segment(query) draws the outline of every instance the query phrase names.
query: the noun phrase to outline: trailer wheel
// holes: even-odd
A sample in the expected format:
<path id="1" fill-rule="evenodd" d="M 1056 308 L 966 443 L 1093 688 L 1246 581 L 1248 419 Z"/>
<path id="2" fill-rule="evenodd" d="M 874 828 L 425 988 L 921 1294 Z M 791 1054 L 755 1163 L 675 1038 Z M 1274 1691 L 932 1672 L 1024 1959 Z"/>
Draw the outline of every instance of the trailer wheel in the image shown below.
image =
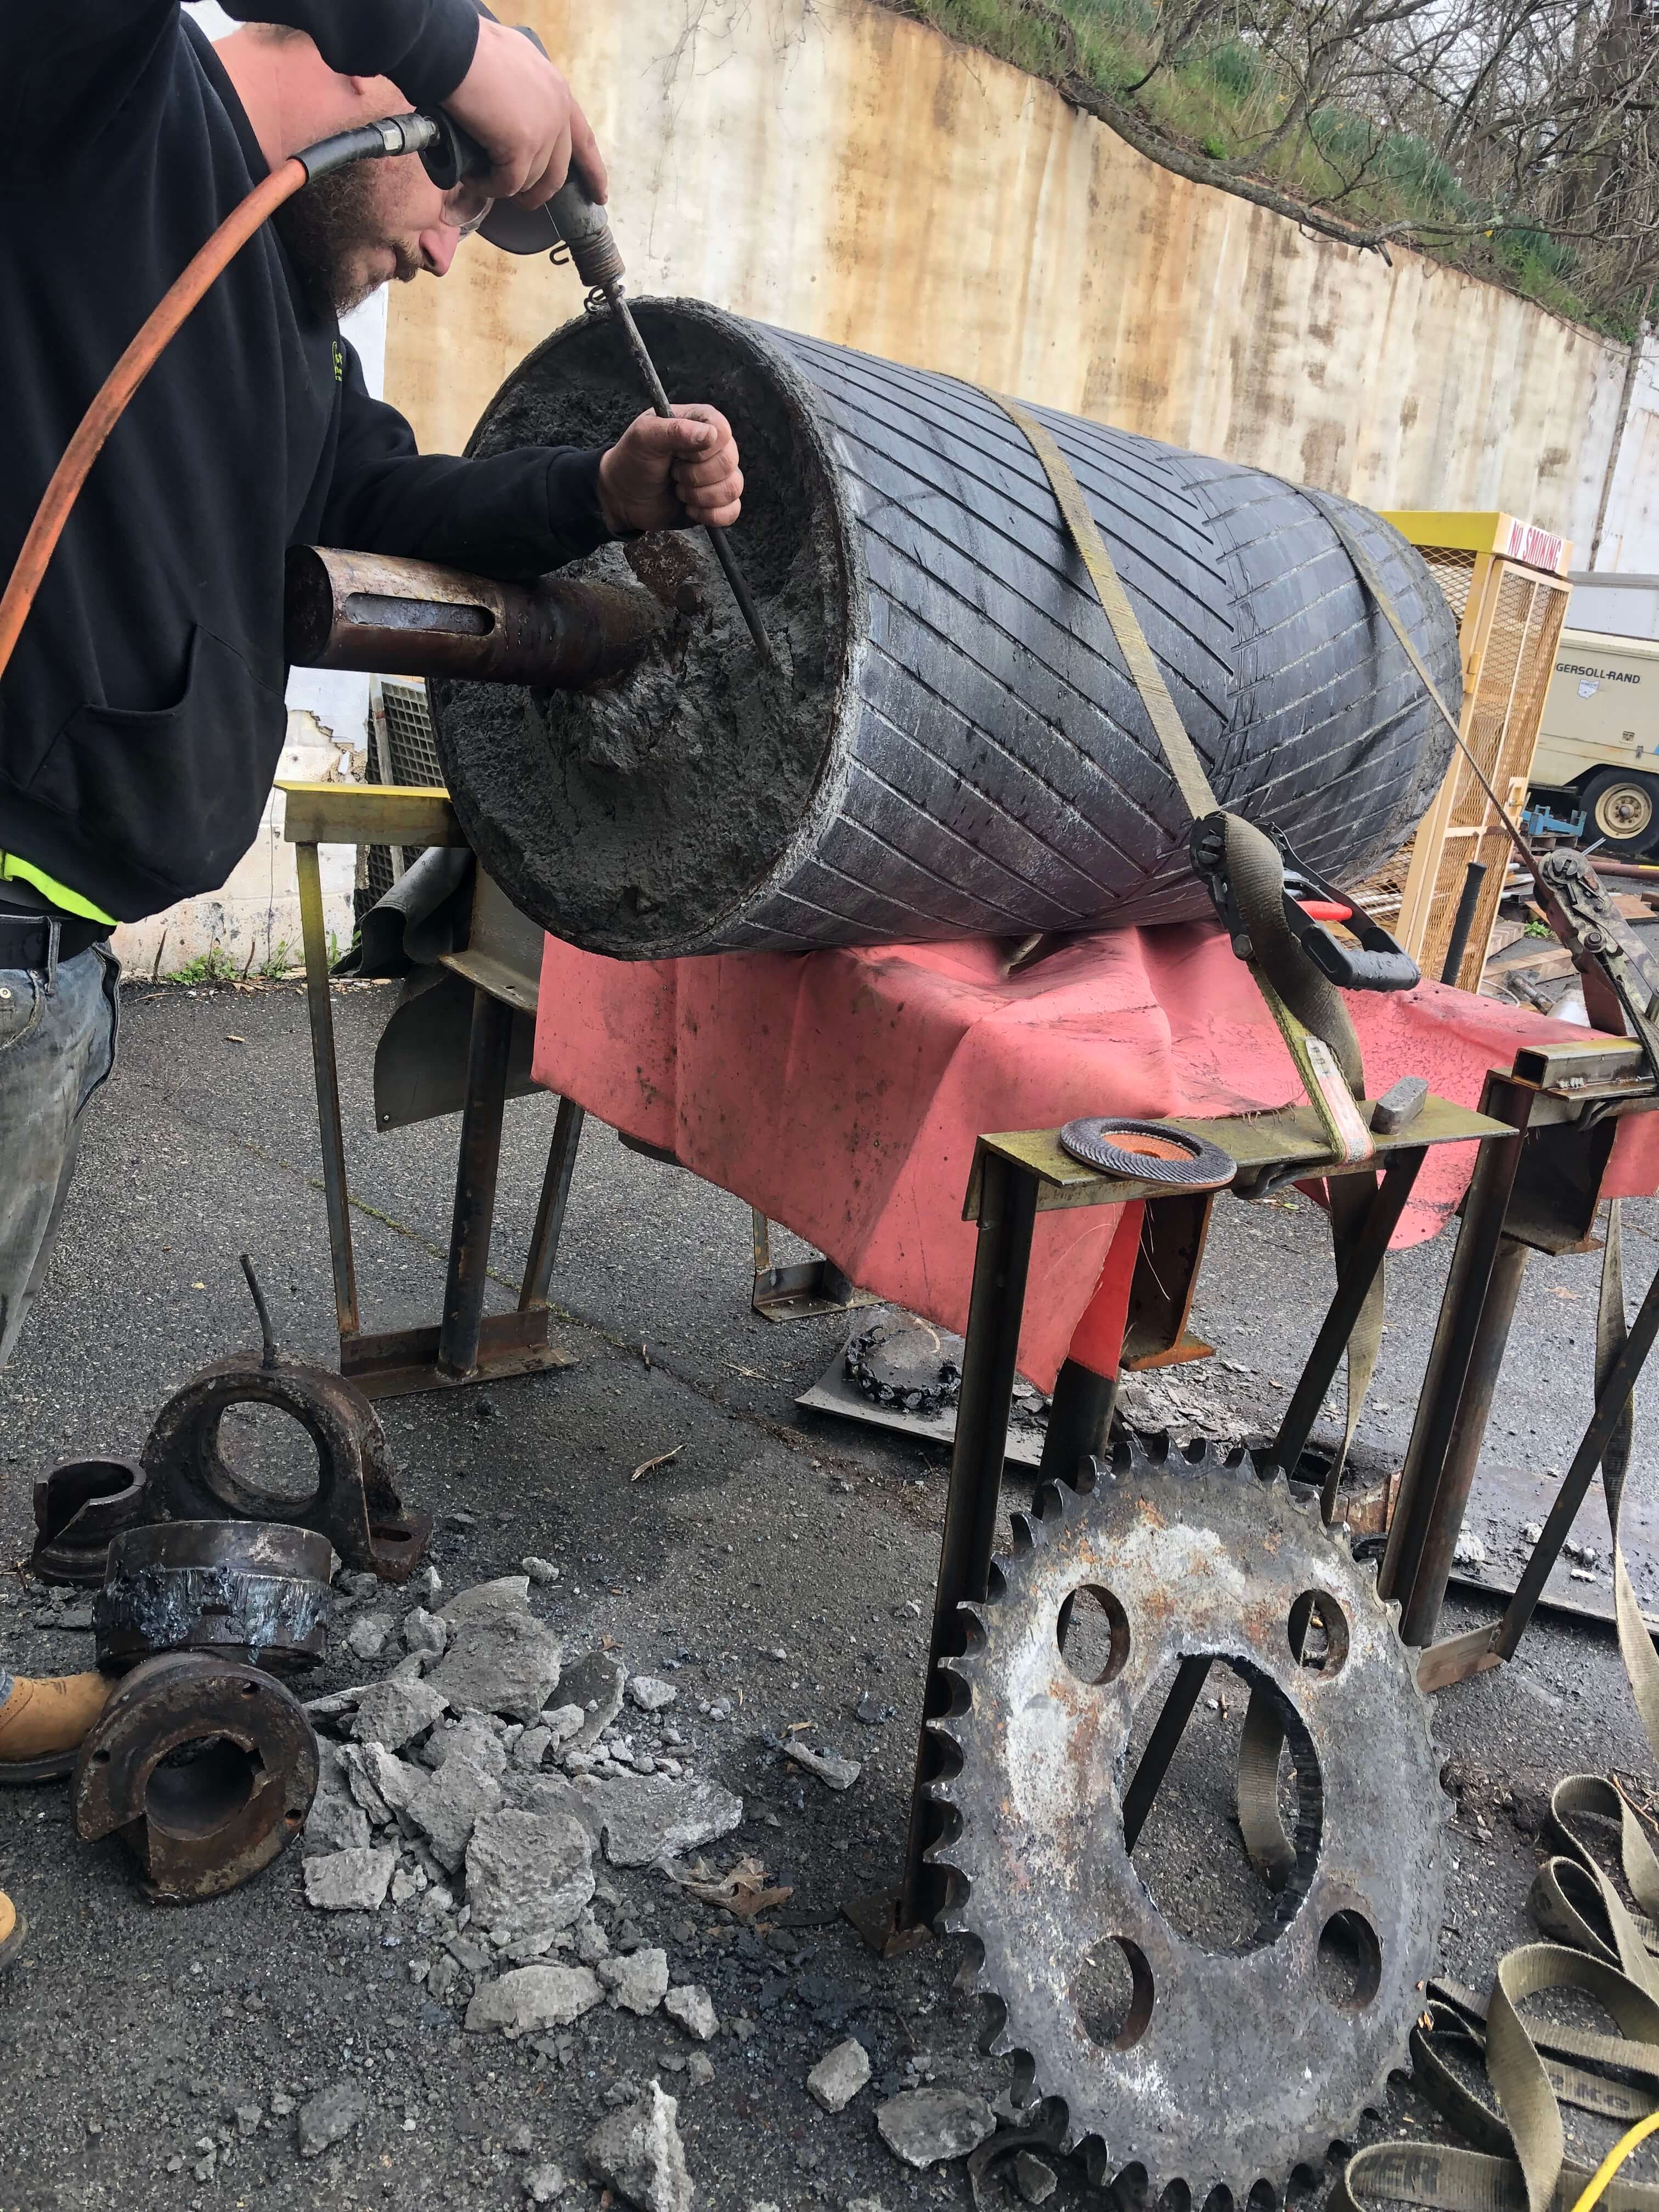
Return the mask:
<path id="1" fill-rule="evenodd" d="M 1633 770 L 1601 769 L 1586 780 L 1580 791 L 1581 802 L 1589 817 L 1585 842 L 1601 841 L 1601 849 L 1610 858 L 1637 858 L 1650 852 L 1659 841 L 1659 781 Z"/>

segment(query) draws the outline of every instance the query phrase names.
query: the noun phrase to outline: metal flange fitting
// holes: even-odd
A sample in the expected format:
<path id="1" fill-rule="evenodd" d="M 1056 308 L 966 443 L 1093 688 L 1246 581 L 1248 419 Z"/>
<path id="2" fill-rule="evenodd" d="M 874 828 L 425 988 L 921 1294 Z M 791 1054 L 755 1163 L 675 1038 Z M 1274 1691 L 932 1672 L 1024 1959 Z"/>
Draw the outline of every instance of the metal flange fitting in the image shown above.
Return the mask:
<path id="1" fill-rule="evenodd" d="M 188 1902 L 220 1895 L 240 1886 L 270 1863 L 302 1831 L 317 1786 L 319 1765 L 316 1739 L 301 1705 L 281 1683 L 255 1669 L 181 1651 L 147 1660 L 121 1681 L 82 1745 L 71 1790 L 75 1832 L 88 1841 L 118 1832 L 141 1863 L 147 1894 L 160 1901 Z"/>
<path id="2" fill-rule="evenodd" d="M 155 1516 L 173 1522 L 239 1518 L 313 1530 L 328 1540 L 344 1565 L 394 1583 L 404 1582 L 420 1562 L 430 1534 L 430 1516 L 404 1512 L 392 1480 L 390 1449 L 378 1416 L 363 1394 L 341 1375 L 276 1358 L 268 1346 L 265 1356 L 237 1354 L 206 1368 L 165 1403 L 143 1452 Z M 318 1452 L 318 1483 L 309 1497 L 270 1492 L 238 1475 L 220 1450 L 220 1425 L 231 1407 L 248 1404 L 274 1405 L 307 1430 Z"/>
<path id="3" fill-rule="evenodd" d="M 148 1518 L 146 1479 L 142 1467 L 125 1458 L 64 1461 L 35 1483 L 33 1500 L 37 1534 L 30 1560 L 30 1572 L 46 1583 L 96 1587 L 104 1582 L 111 1539 Z"/>
<path id="4" fill-rule="evenodd" d="M 996 2051 L 1013 2057 L 1021 2083 L 1063 2112 L 1065 2147 L 1080 2148 L 1096 2179 L 1141 2168 L 1150 2203 L 1171 2183 L 1185 2183 L 1194 2207 L 1224 2187 L 1237 2206 L 1345 2139 L 1404 2055 L 1437 1946 L 1450 1815 L 1413 1658 L 1342 1534 L 1321 1525 L 1316 1496 L 1207 1448 L 1191 1459 L 1160 1445 L 1124 1447 L 1079 1485 L 1046 1485 L 1032 1516 L 1014 1516 L 1015 1550 L 995 1562 L 988 1601 L 969 1606 L 967 1650 L 942 1663 L 955 1679 L 953 1710 L 933 1722 L 946 1765 L 933 1789 L 948 1826 L 929 1856 L 951 1873 L 944 1926 L 969 1939 Z M 1241 1675 L 1273 1726 L 1247 1721 L 1240 1748 L 1239 1813 L 1271 1849 L 1252 1851 L 1267 1902 L 1249 1906 L 1243 1940 L 1191 1926 L 1192 1880 L 1130 1855 L 1145 1815 L 1133 1785 L 1158 1741 L 1136 1723 L 1168 1711 L 1163 1684 L 1201 1661 L 1189 1712 L 1212 1662 Z M 1297 1795 L 1289 1834 L 1279 1833 L 1280 1742 L 1290 1747 Z M 1269 1747 L 1258 1773 L 1249 1759 L 1253 1725 Z M 1085 1664 L 1068 1640 L 1086 1614 Z"/>
<path id="5" fill-rule="evenodd" d="M 331 1557 L 328 1540 L 310 1530 L 243 1521 L 169 1522 L 129 1531 L 111 1543 L 107 1580 L 93 1603 L 96 1657 L 100 1667 L 118 1668 L 162 1652 L 190 1650 L 266 1669 L 298 1672 L 325 1655 Z"/>

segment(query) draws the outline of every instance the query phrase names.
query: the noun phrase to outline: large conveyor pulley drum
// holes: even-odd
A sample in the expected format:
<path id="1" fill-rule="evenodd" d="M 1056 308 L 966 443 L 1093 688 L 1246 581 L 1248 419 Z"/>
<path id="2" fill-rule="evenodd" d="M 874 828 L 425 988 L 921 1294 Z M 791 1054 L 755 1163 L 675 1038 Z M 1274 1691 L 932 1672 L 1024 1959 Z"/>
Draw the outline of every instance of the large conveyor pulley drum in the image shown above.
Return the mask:
<path id="1" fill-rule="evenodd" d="M 578 946 L 623 957 L 1083 930 L 1200 916 L 1209 908 L 1186 859 L 1187 813 L 1036 454 L 998 404 L 970 386 L 679 301 L 641 301 L 635 312 L 672 397 L 709 398 L 732 419 L 744 459 L 744 516 L 732 534 L 780 664 L 760 661 L 697 534 L 676 532 L 607 546 L 564 574 L 650 587 L 694 608 L 628 673 L 578 694 L 439 678 L 431 685 L 439 750 L 459 817 L 487 871 L 527 915 Z M 1350 883 L 1401 846 L 1448 766 L 1451 738 L 1326 516 L 1305 493 L 1262 472 L 1182 452 L 1088 421 L 1042 410 L 1085 495 L 1221 804 L 1279 828 L 1318 872 Z M 558 330 L 518 368 L 488 407 L 468 450 L 483 455 L 536 441 L 601 444 L 639 411 L 623 340 L 602 313 Z M 1386 522 L 1358 507 L 1346 509 L 1444 696 L 1460 696 L 1456 626 L 1423 559 Z"/>

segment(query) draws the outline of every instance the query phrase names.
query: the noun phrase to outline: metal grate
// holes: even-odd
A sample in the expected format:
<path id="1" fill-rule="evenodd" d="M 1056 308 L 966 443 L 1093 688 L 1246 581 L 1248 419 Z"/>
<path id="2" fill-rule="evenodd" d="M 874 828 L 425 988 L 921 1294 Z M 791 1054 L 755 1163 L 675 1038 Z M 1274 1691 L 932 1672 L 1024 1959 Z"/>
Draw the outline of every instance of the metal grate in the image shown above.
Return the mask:
<path id="1" fill-rule="evenodd" d="M 425 684 L 421 680 L 385 677 L 372 679 L 368 738 L 371 772 L 379 782 L 407 787 L 442 787 L 444 780 L 435 749 Z M 357 919 L 386 896 L 402 871 L 399 858 L 386 846 L 360 847 L 354 905 Z"/>
<path id="2" fill-rule="evenodd" d="M 1419 549 L 1452 611 L 1461 623 L 1467 610 L 1476 558 L 1475 553 L 1456 548 L 1423 546 Z"/>
<path id="3" fill-rule="evenodd" d="M 436 752 L 425 683 L 420 680 L 382 677 L 377 685 L 382 704 L 386 757 L 382 761 L 386 781 L 404 786 L 443 787 L 444 778 Z"/>

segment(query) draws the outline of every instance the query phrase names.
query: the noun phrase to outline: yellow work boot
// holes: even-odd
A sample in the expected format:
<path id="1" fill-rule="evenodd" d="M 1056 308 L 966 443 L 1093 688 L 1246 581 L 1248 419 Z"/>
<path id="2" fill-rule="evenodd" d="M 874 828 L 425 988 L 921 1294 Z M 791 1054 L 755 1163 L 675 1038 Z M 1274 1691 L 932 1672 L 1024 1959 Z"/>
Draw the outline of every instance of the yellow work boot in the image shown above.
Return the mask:
<path id="1" fill-rule="evenodd" d="M 15 1961 L 22 1948 L 27 1935 L 27 1920 L 17 1911 L 11 1899 L 4 1892 L 0 1891 L 0 1972 Z"/>

